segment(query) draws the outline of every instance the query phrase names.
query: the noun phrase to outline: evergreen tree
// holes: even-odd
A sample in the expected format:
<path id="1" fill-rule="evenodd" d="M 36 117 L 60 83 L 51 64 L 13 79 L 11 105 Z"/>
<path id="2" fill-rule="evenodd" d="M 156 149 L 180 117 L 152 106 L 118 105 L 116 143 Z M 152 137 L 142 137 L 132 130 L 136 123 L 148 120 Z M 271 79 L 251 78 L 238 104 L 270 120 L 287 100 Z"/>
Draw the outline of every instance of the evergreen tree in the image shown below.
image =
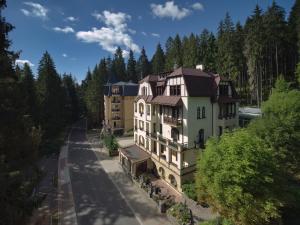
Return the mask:
<path id="1" fill-rule="evenodd" d="M 0 200 L 1 208 L 0 215 L 2 224 L 8 225 L 23 224 L 31 214 L 33 202 L 29 199 L 35 184 L 33 181 L 36 177 L 34 170 L 34 166 L 40 141 L 40 135 L 39 130 L 34 127 L 30 119 L 24 115 L 23 100 L 23 96 L 21 90 L 21 86 L 15 73 L 13 65 L 17 55 L 9 49 L 11 43 L 8 38 L 8 34 L 13 28 L 12 24 L 7 23 L 5 19 L 2 15 L 2 11 L 6 6 L 6 0 L 1 0 L 0 3 L 0 103 L 0 184 Z"/>
<path id="2" fill-rule="evenodd" d="M 154 74 L 158 74 L 164 72 L 165 64 L 165 56 L 160 44 L 161 43 L 159 43 L 156 48 L 156 51 L 153 56 L 151 62 L 152 67 L 152 71 Z"/>
<path id="3" fill-rule="evenodd" d="M 218 69 L 218 73 L 235 81 L 238 75 L 237 60 L 237 58 L 235 54 L 233 46 L 237 43 L 235 43 L 235 39 L 234 32 L 235 32 L 233 23 L 228 13 L 227 12 L 224 21 L 221 21 L 220 25 L 218 29 L 219 30 L 218 35 L 218 51 L 217 55 Z"/>
<path id="4" fill-rule="evenodd" d="M 251 100 L 252 103 L 255 102 L 260 106 L 262 99 L 262 83 L 261 85 L 262 77 L 262 65 L 263 49 L 265 40 L 263 18 L 262 11 L 258 5 L 257 5 L 252 16 L 247 19 L 245 26 L 245 33 L 246 33 L 245 37 L 244 54 L 246 58 L 248 71 L 248 77 Z"/>
<path id="5" fill-rule="evenodd" d="M 79 112 L 80 112 L 78 95 L 76 89 L 76 84 L 75 80 L 70 73 L 69 75 L 65 74 L 64 74 L 62 78 L 62 81 L 65 93 L 64 105 L 65 107 L 64 111 L 65 113 L 65 117 L 68 123 L 69 124 L 74 123 L 79 117 Z"/>
<path id="6" fill-rule="evenodd" d="M 165 45 L 165 69 L 166 71 L 170 71 L 173 70 L 174 66 L 174 62 L 172 50 L 173 42 L 173 38 L 171 37 L 169 37 L 166 42 Z"/>
<path id="7" fill-rule="evenodd" d="M 204 65 L 205 70 L 212 72 L 216 72 L 216 63 L 217 47 L 216 40 L 213 33 L 211 33 L 206 29 L 204 29 L 201 34 L 197 41 L 198 41 L 198 52 L 197 54 L 199 63 Z"/>
<path id="8" fill-rule="evenodd" d="M 112 68 L 113 72 L 119 80 L 127 80 L 126 73 L 126 69 L 124 60 L 123 56 L 123 52 L 121 48 L 119 46 L 116 50 L 112 64 Z"/>
<path id="9" fill-rule="evenodd" d="M 132 50 L 130 50 L 129 54 L 129 58 L 127 64 L 127 75 L 128 79 L 132 81 L 132 82 L 136 82 L 138 81 L 136 67 L 137 62 L 136 61 L 134 57 L 134 54 Z"/>
<path id="10" fill-rule="evenodd" d="M 174 65 L 172 66 L 181 67 L 183 65 L 182 54 L 183 53 L 182 49 L 182 45 L 181 40 L 178 34 L 177 34 L 174 39 L 172 47 L 172 52 L 174 61 Z"/>
<path id="11" fill-rule="evenodd" d="M 39 63 L 38 72 L 37 86 L 37 90 L 40 107 L 40 114 L 39 118 L 46 137 L 50 137 L 58 133 L 57 131 L 61 130 L 64 124 L 63 110 L 64 108 L 64 93 L 61 80 L 57 72 L 53 61 L 49 53 L 45 52 L 42 58 Z"/>
<path id="12" fill-rule="evenodd" d="M 183 65 L 184 67 L 193 68 L 199 63 L 198 50 L 199 46 L 198 45 L 197 39 L 193 33 L 188 37 L 190 38 L 184 37 L 182 42 L 183 60 Z"/>
<path id="13" fill-rule="evenodd" d="M 24 114 L 27 115 L 31 116 L 32 120 L 34 121 L 37 126 L 38 122 L 38 107 L 37 94 L 35 84 L 35 82 L 32 71 L 30 67 L 27 63 L 25 63 L 21 75 L 21 84 L 23 96 L 24 108 Z"/>
<path id="14" fill-rule="evenodd" d="M 141 51 L 141 53 L 137 63 L 137 75 L 139 79 L 143 79 L 143 78 L 151 73 L 151 66 L 148 60 L 148 58 L 145 51 L 144 46 Z"/>

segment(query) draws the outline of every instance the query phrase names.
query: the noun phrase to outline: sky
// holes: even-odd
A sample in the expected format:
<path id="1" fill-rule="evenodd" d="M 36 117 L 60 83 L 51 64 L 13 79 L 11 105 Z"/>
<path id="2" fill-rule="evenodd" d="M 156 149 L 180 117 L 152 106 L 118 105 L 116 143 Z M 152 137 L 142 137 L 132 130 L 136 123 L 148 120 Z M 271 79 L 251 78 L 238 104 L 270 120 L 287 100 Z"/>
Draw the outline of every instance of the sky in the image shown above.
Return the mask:
<path id="1" fill-rule="evenodd" d="M 198 35 L 205 28 L 215 33 L 220 21 L 228 11 L 234 22 L 240 21 L 242 25 L 258 3 L 264 10 L 271 5 L 273 0 L 176 0 L 172 1 L 154 0 L 48 0 L 7 0 L 7 7 L 3 13 L 7 21 L 13 24 L 16 28 L 8 35 L 13 43 L 11 49 L 22 52 L 17 62 L 20 66 L 27 61 L 36 75 L 39 62 L 44 52 L 48 51 L 54 60 L 57 70 L 60 74 L 71 73 L 80 82 L 86 75 L 88 68 L 92 68 L 104 57 L 112 56 L 117 46 L 122 47 L 124 57 L 127 57 L 129 49 L 133 50 L 137 59 L 143 46 L 150 60 L 158 43 L 164 44 L 168 36 L 182 35 L 188 35 L 192 32 Z M 283 7 L 288 15 L 295 0 L 277 0 L 278 4 Z"/>

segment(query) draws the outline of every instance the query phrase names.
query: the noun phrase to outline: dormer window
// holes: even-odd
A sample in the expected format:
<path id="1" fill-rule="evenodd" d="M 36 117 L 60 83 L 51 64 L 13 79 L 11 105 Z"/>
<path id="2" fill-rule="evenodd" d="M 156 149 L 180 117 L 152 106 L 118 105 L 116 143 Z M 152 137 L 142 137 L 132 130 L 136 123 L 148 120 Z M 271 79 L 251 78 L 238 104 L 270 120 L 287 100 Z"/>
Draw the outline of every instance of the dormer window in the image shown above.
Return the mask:
<path id="1" fill-rule="evenodd" d="M 171 85 L 170 87 L 169 85 L 170 91 L 170 96 L 180 96 L 181 94 L 181 86 L 179 85 Z"/>

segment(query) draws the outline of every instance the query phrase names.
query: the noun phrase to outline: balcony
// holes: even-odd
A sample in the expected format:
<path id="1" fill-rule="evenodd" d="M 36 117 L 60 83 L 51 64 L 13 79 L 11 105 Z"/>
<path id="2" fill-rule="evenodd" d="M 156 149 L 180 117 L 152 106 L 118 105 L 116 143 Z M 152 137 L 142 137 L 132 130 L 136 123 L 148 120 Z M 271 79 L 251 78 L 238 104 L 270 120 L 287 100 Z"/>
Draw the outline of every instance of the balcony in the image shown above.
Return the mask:
<path id="1" fill-rule="evenodd" d="M 159 135 L 158 138 L 159 136 L 159 141 L 165 144 L 166 144 L 167 140 L 167 138 L 166 140 L 163 136 Z"/>
<path id="2" fill-rule="evenodd" d="M 114 108 L 116 109 L 112 109 L 112 112 L 120 112 L 120 109 Z"/>
<path id="3" fill-rule="evenodd" d="M 121 118 L 117 116 L 113 117 L 112 116 L 112 120 L 121 120 Z"/>
<path id="4" fill-rule="evenodd" d="M 182 126 L 182 120 L 178 118 L 168 117 L 169 116 L 164 116 L 164 123 L 169 124 L 172 126 L 177 126 L 175 127 Z"/>
<path id="5" fill-rule="evenodd" d="M 114 104 L 118 104 L 122 102 L 119 100 L 115 100 L 111 102 Z"/>
<path id="6" fill-rule="evenodd" d="M 176 141 L 169 140 L 169 145 L 172 149 L 177 150 L 178 150 L 179 146 L 180 147 L 183 149 L 187 149 L 188 147 L 188 143 L 179 143 Z"/>

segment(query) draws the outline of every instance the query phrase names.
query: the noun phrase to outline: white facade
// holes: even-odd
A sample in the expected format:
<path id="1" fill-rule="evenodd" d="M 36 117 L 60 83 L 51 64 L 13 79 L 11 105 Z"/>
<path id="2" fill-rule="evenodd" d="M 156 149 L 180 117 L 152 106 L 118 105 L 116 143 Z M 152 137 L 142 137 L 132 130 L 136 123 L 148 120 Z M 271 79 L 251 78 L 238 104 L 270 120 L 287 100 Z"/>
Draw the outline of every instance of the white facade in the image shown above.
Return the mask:
<path id="1" fill-rule="evenodd" d="M 153 100 L 149 100 L 149 96 L 155 97 L 153 91 L 155 86 L 146 80 L 140 83 L 138 95 L 134 108 L 134 139 L 136 144 L 151 155 L 151 159 L 157 168 L 159 175 L 163 178 L 166 172 L 173 179 L 166 178 L 166 181 L 177 190 L 181 192 L 181 184 L 193 177 L 198 153 L 203 149 L 205 141 L 211 136 L 218 136 L 226 129 L 231 129 L 238 126 L 238 104 L 235 100 L 229 103 L 220 103 L 217 98 L 213 101 L 211 97 L 195 96 L 189 96 L 187 85 L 183 76 L 166 77 L 164 89 L 162 95 L 166 102 L 158 103 Z M 220 104 L 230 104 L 230 111 L 227 107 L 225 118 L 220 113 Z M 168 104 L 175 99 L 180 99 L 176 106 Z M 176 85 L 176 90 L 180 89 L 179 92 L 172 93 L 171 86 Z M 229 84 L 228 93 L 229 97 L 233 94 Z M 220 92 L 218 87 L 216 96 L 219 96 Z M 227 118 L 228 110 L 232 113 Z M 176 181 L 174 186 L 174 178 Z"/>

